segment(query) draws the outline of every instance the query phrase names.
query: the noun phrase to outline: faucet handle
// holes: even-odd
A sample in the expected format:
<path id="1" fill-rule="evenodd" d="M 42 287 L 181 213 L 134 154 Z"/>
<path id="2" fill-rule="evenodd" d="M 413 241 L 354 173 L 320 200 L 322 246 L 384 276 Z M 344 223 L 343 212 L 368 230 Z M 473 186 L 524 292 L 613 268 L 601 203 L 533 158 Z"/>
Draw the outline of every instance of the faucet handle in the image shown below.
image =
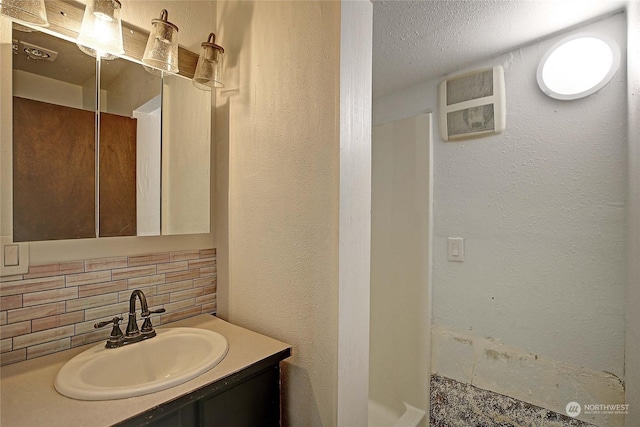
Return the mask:
<path id="1" fill-rule="evenodd" d="M 119 324 L 124 318 L 116 316 L 111 321 L 105 321 L 94 324 L 94 328 L 98 329 L 108 325 L 113 324 L 112 330 L 105 347 L 108 348 L 114 348 L 119 346 L 123 339 L 124 335 L 122 331 L 119 326 Z"/>
<path id="2" fill-rule="evenodd" d="M 141 318 L 148 318 L 151 314 L 155 314 L 164 313 L 166 310 L 163 308 L 159 308 L 161 309 L 151 310 L 150 310 L 146 312 L 141 312 Z"/>
<path id="3" fill-rule="evenodd" d="M 141 314 L 141 317 L 145 319 L 142 326 L 141 331 L 143 333 L 147 334 L 152 332 L 153 328 L 150 317 L 151 314 L 156 314 L 163 313 L 166 311 L 163 307 L 159 309 L 153 310 Z"/>
<path id="4" fill-rule="evenodd" d="M 94 324 L 94 329 L 99 329 L 110 324 L 114 324 L 114 327 L 118 326 L 120 321 L 124 320 L 123 319 L 122 317 L 117 317 L 117 316 L 110 320 L 101 322 Z"/>

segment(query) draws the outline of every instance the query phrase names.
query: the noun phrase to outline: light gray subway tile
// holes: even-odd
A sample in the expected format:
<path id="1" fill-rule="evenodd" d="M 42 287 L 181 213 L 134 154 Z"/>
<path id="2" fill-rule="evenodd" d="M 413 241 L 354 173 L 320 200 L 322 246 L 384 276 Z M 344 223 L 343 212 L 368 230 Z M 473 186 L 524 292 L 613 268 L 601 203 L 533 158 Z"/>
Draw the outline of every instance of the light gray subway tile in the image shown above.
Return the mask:
<path id="1" fill-rule="evenodd" d="M 186 309 L 195 305 L 195 298 L 191 298 L 193 299 L 189 299 L 171 303 L 165 304 L 164 307 L 165 308 L 167 313 L 171 313 L 180 311 Z"/>
<path id="2" fill-rule="evenodd" d="M 108 328 L 104 330 L 99 330 L 92 332 L 78 335 L 71 337 L 71 347 L 76 347 L 84 345 L 101 341 L 106 341 L 110 334 L 111 328 Z"/>
<path id="3" fill-rule="evenodd" d="M 196 287 L 202 287 L 211 286 L 215 284 L 216 283 L 216 279 L 212 277 L 205 277 L 203 278 L 194 279 L 193 282 L 193 286 Z"/>
<path id="4" fill-rule="evenodd" d="M 127 289 L 127 280 L 117 280 L 113 281 L 95 284 L 83 285 L 78 287 L 78 297 L 82 298 L 86 297 L 99 295 L 122 291 Z"/>
<path id="5" fill-rule="evenodd" d="M 188 260 L 197 259 L 200 257 L 199 250 L 186 250 L 182 251 L 178 251 L 172 252 L 170 254 L 170 258 L 172 262 L 177 261 L 183 261 Z"/>
<path id="6" fill-rule="evenodd" d="M 155 284 L 154 286 L 143 287 L 139 287 L 128 289 L 124 291 L 120 291 L 118 294 L 118 298 L 119 302 L 129 302 L 131 295 L 134 290 L 140 290 L 144 293 L 146 298 L 148 299 L 156 294 L 156 288 Z"/>
<path id="7" fill-rule="evenodd" d="M 0 353 L 5 353 L 13 350 L 12 345 L 12 340 L 11 338 L 8 338 L 4 339 L 0 339 Z"/>
<path id="8" fill-rule="evenodd" d="M 111 270 L 105 271 L 99 271 L 83 273 L 76 274 L 66 275 L 66 287 L 74 286 L 78 286 L 111 281 Z"/>
<path id="9" fill-rule="evenodd" d="M 43 277 L 60 275 L 60 267 L 59 263 L 49 263 L 51 264 L 30 265 L 28 269 L 28 273 L 25 274 L 25 279 L 38 278 Z"/>
<path id="10" fill-rule="evenodd" d="M 217 275 L 217 267 L 209 267 L 205 268 L 200 268 L 200 277 L 216 277 Z"/>
<path id="11" fill-rule="evenodd" d="M 17 309 L 8 311 L 8 322 L 9 324 L 27 320 L 56 315 L 65 313 L 65 302 L 56 302 L 47 304 Z"/>
<path id="12" fill-rule="evenodd" d="M 130 267 L 118 269 L 112 271 L 112 280 L 116 280 L 127 279 L 136 277 L 149 276 L 155 275 L 157 271 L 155 263 L 154 265 L 146 265 L 134 267 Z"/>
<path id="13" fill-rule="evenodd" d="M 168 312 L 161 316 L 161 320 L 162 324 L 170 323 L 170 322 L 198 315 L 202 313 L 202 306 L 191 306 L 193 307 L 186 308 L 181 310 Z"/>
<path id="14" fill-rule="evenodd" d="M 173 262 L 162 264 L 157 264 L 157 273 L 168 273 L 180 271 L 184 271 L 188 270 L 188 261 L 180 261 L 178 262 Z"/>
<path id="15" fill-rule="evenodd" d="M 129 267 L 133 267 L 142 265 L 146 265 L 163 263 L 170 262 L 170 255 L 167 251 L 166 253 L 158 253 L 141 255 L 131 256 L 128 257 L 128 263 Z"/>
<path id="16" fill-rule="evenodd" d="M 203 287 L 204 291 L 204 294 L 216 294 L 217 292 L 217 285 L 215 284 L 206 286 Z"/>
<path id="17" fill-rule="evenodd" d="M 128 267 L 128 260 L 126 256 L 124 257 L 120 257 L 104 258 L 85 260 L 84 263 L 86 272 L 109 270 Z"/>
<path id="18" fill-rule="evenodd" d="M 72 299 L 78 297 L 78 287 L 70 287 L 68 288 L 56 289 L 47 291 L 33 292 L 23 294 L 23 306 L 25 307 Z"/>
<path id="19" fill-rule="evenodd" d="M 194 288 L 186 290 L 174 292 L 170 293 L 170 302 L 172 303 L 189 299 L 196 298 L 202 296 L 203 292 L 203 288 Z"/>
<path id="20" fill-rule="evenodd" d="M 35 332 L 67 325 L 72 325 L 84 321 L 84 311 L 77 311 L 75 312 L 67 313 L 54 316 L 51 316 L 32 320 L 31 324 L 32 326 L 32 331 Z"/>
<path id="21" fill-rule="evenodd" d="M 206 294 L 208 295 L 203 295 L 196 298 L 196 304 L 208 304 L 217 301 L 217 295 L 215 294 Z"/>
<path id="22" fill-rule="evenodd" d="M 165 283 L 165 274 L 156 274 L 156 275 L 140 277 L 132 278 L 127 280 L 129 289 L 133 289 L 142 287 L 146 287 Z"/>
<path id="23" fill-rule="evenodd" d="M 0 354 L 0 365 L 5 365 L 22 361 L 26 360 L 26 349 L 25 348 L 16 350 Z"/>
<path id="24" fill-rule="evenodd" d="M 10 276 L 0 276 L 0 283 L 5 282 L 9 282 L 13 281 L 22 280 L 24 279 L 24 275 L 12 275 Z"/>
<path id="25" fill-rule="evenodd" d="M 113 304 L 118 302 L 118 294 L 114 292 L 114 293 L 98 295 L 83 298 L 75 299 L 70 300 L 66 301 L 66 311 L 69 312 L 88 309 Z"/>
<path id="26" fill-rule="evenodd" d="M 9 338 L 20 335 L 31 333 L 31 321 L 24 321 L 22 322 L 14 323 L 0 326 L 0 338 L 4 339 Z"/>
<path id="27" fill-rule="evenodd" d="M 201 258 L 205 258 L 216 257 L 216 248 L 212 248 L 208 249 L 203 249 L 199 251 L 199 257 Z"/>
<path id="28" fill-rule="evenodd" d="M 71 342 L 70 338 L 66 338 L 58 340 L 28 347 L 27 350 L 27 359 L 30 359 L 65 350 L 70 348 L 70 344 Z"/>
<path id="29" fill-rule="evenodd" d="M 16 294 L 18 295 L 13 295 L 0 297 L 0 309 L 5 311 L 9 309 L 22 308 L 22 294 Z"/>
<path id="30" fill-rule="evenodd" d="M 189 270 L 182 272 L 167 273 L 165 279 L 167 283 L 172 282 L 183 281 L 185 280 L 199 278 L 200 276 L 198 270 Z"/>
<path id="31" fill-rule="evenodd" d="M 63 275 L 81 273 L 85 272 L 84 267 L 84 261 L 74 261 L 72 262 L 63 262 L 59 264 L 60 268 L 60 274 L 65 274 Z"/>
<path id="32" fill-rule="evenodd" d="M 74 325 L 68 325 L 60 327 L 23 335 L 17 336 L 13 338 L 13 348 L 16 349 L 32 346 L 48 342 L 57 340 L 74 335 Z"/>
<path id="33" fill-rule="evenodd" d="M 211 303 L 202 305 L 202 314 L 213 314 L 217 313 L 217 303 L 215 302 Z"/>
<path id="34" fill-rule="evenodd" d="M 155 310 L 155 308 L 159 308 L 163 305 L 168 303 L 171 302 L 170 297 L 171 294 L 161 294 L 163 295 L 159 295 L 148 297 L 147 298 L 148 303 L 150 310 L 153 306 Z"/>
<path id="35" fill-rule="evenodd" d="M 61 288 L 65 286 L 64 276 L 55 276 L 53 277 L 48 277 L 24 280 L 12 282 L 4 282 L 0 284 L 0 295 L 4 296 L 20 294 L 31 292 Z"/>
<path id="36" fill-rule="evenodd" d="M 203 258 L 201 259 L 189 261 L 189 269 L 191 270 L 203 268 L 215 268 L 217 267 L 217 263 L 215 258 Z"/>
<path id="37" fill-rule="evenodd" d="M 174 292 L 189 289 L 193 287 L 193 280 L 183 280 L 185 281 L 173 282 L 157 286 L 157 294 L 161 294 Z"/>

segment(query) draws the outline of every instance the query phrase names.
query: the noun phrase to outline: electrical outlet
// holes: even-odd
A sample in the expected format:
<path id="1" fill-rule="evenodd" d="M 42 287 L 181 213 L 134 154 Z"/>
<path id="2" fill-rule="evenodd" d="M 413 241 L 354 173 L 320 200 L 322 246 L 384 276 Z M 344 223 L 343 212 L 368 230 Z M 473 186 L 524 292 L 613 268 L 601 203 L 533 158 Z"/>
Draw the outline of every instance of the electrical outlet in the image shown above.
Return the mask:
<path id="1" fill-rule="evenodd" d="M 11 237 L 3 235 L 0 241 L 1 254 L 0 259 L 2 261 L 0 275 L 5 276 L 24 274 L 28 273 L 29 263 L 29 246 L 28 242 L 13 242 Z"/>

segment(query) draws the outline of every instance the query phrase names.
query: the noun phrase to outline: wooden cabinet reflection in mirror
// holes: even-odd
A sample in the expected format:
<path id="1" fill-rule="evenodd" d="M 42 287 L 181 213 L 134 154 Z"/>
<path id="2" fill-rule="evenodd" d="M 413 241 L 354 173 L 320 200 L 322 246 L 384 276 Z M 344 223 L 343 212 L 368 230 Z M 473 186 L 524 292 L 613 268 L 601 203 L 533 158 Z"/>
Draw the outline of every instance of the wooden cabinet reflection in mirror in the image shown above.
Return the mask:
<path id="1" fill-rule="evenodd" d="M 21 98 L 14 96 L 13 109 L 14 142 L 13 146 L 14 190 L 14 241 L 32 241 L 83 238 L 95 238 L 95 114 L 90 111 Z M 136 119 L 101 112 L 100 147 L 100 214 L 99 236 L 136 236 Z"/>

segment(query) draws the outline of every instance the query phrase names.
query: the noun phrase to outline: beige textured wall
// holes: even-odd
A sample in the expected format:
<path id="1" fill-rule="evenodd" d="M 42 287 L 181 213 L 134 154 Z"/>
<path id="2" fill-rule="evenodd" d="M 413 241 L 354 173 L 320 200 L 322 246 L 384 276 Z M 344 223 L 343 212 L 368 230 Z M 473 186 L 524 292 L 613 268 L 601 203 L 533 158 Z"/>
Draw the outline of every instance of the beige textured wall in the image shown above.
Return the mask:
<path id="1" fill-rule="evenodd" d="M 299 426 L 334 425 L 336 420 L 338 288 L 339 142 L 338 122 L 340 2 L 278 2 L 220 1 L 217 8 L 219 40 L 226 50 L 225 90 L 218 92 L 216 117 L 217 169 L 229 168 L 228 187 L 218 182 L 218 229 L 224 230 L 228 203 L 228 238 L 219 233 L 219 316 L 232 322 L 290 343 L 293 347 L 293 355 L 284 366 L 284 425 Z"/>

